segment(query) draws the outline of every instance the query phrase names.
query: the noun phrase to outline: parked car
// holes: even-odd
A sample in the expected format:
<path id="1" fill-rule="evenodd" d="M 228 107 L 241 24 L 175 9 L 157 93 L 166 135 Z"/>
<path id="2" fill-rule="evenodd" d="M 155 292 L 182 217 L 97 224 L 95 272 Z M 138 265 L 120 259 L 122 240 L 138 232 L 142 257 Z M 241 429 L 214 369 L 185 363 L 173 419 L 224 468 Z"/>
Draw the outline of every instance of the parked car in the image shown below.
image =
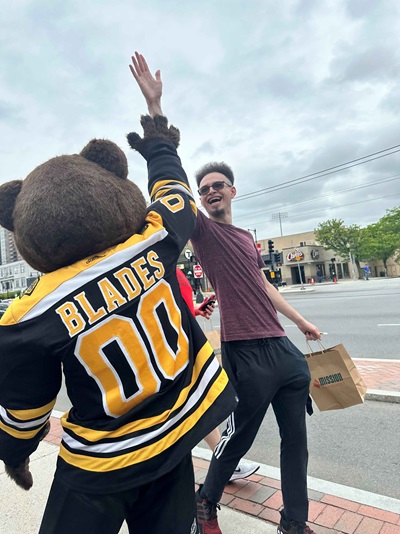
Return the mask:
<path id="1" fill-rule="evenodd" d="M 10 301 L 0 301 L 0 318 L 1 318 L 10 304 Z"/>

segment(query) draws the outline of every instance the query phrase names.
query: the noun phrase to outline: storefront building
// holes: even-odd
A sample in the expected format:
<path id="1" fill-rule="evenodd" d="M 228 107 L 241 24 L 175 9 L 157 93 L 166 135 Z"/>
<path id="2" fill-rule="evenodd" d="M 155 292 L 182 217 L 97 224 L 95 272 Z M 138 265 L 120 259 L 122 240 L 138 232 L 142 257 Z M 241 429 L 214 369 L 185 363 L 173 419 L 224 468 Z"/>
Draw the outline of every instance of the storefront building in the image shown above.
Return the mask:
<path id="1" fill-rule="evenodd" d="M 357 268 L 349 251 L 349 255 L 346 259 L 340 256 L 331 250 L 326 250 L 316 242 L 314 232 L 306 232 L 304 233 L 296 234 L 268 239 L 260 240 L 261 250 L 261 254 L 266 263 L 266 268 L 270 270 L 269 258 L 270 260 L 268 241 L 273 241 L 273 245 L 274 251 L 280 251 L 280 262 L 274 261 L 274 269 L 280 269 L 281 281 L 284 285 L 300 284 L 339 280 L 345 278 L 354 278 L 358 277 L 356 271 Z"/>

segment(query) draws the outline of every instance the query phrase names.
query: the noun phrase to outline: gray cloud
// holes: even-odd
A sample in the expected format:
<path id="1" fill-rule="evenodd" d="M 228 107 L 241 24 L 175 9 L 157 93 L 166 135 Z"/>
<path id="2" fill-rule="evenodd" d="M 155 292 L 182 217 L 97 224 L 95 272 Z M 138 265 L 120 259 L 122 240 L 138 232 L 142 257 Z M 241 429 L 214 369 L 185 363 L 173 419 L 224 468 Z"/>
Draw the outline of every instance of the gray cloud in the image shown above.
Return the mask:
<path id="1" fill-rule="evenodd" d="M 238 0 L 200 3 L 119 0 L 115 3 L 87 0 L 74 4 L 25 0 L 7 4 L 7 16 L 0 21 L 1 71 L 0 90 L 1 182 L 25 176 L 37 165 L 57 154 L 78 152 L 91 137 L 109 137 L 127 151 L 131 177 L 146 190 L 146 168 L 140 157 L 127 148 L 125 133 L 140 130 L 138 116 L 145 111 L 145 104 L 128 70 L 130 56 L 136 48 L 145 54 L 153 71 L 160 67 L 164 84 L 163 107 L 170 120 L 180 128 L 182 136 L 180 155 L 194 187 L 193 173 L 207 160 L 226 160 L 236 172 L 239 195 L 284 182 L 400 143 L 398 128 L 400 112 L 398 90 L 399 62 L 398 3 L 394 0 L 383 0 L 380 4 L 358 0 L 339 0 L 333 3 L 318 3 L 307 0 L 255 0 L 245 5 Z M 280 225 L 270 220 L 273 212 L 288 211 L 283 229 L 294 233 L 313 229 L 321 221 L 333 215 L 349 223 L 369 224 L 383 215 L 386 209 L 400 204 L 400 197 L 378 200 L 381 195 L 400 192 L 400 181 L 381 188 L 374 186 L 358 191 L 332 194 L 340 189 L 396 175 L 399 159 L 395 155 L 340 173 L 233 204 L 237 224 L 256 229 L 260 238 L 278 234 Z M 353 203 L 372 198 L 376 199 L 359 205 Z"/>

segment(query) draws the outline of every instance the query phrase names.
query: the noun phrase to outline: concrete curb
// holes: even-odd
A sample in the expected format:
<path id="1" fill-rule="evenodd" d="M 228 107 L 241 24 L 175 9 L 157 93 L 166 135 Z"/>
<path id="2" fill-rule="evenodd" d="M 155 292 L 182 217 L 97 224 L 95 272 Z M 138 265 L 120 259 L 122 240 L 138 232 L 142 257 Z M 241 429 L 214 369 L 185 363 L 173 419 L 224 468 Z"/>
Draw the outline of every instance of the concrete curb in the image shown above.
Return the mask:
<path id="1" fill-rule="evenodd" d="M 400 392 L 389 391 L 381 390 L 368 390 L 365 396 L 365 400 L 369 400 L 382 402 L 393 403 L 400 403 Z"/>

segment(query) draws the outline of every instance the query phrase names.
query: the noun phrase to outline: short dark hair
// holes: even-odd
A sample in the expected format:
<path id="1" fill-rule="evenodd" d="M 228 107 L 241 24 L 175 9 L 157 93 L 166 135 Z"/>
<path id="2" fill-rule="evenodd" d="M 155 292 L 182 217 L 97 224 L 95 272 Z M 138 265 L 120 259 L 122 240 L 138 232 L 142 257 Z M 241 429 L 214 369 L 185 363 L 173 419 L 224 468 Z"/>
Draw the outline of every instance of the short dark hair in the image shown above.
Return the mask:
<path id="1" fill-rule="evenodd" d="M 234 182 L 234 175 L 232 170 L 230 166 L 229 166 L 224 162 L 211 162 L 202 166 L 195 174 L 195 178 L 198 186 L 199 186 L 202 179 L 207 175 L 214 172 L 220 173 L 224 175 L 228 179 L 233 186 Z"/>

